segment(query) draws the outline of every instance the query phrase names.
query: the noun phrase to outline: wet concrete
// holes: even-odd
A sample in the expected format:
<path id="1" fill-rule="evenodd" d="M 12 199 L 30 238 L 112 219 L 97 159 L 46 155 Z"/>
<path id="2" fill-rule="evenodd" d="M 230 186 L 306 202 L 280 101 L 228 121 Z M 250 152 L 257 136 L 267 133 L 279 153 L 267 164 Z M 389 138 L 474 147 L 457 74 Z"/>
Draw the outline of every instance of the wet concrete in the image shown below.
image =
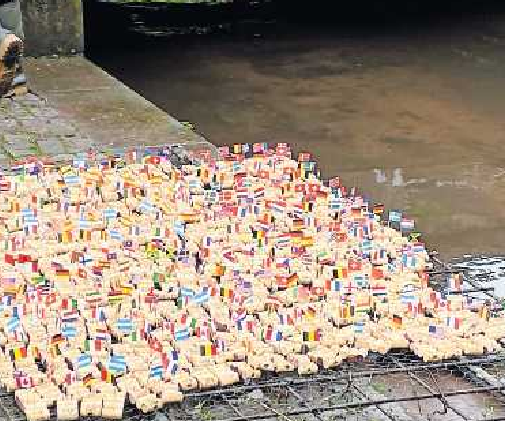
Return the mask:
<path id="1" fill-rule="evenodd" d="M 346 185 L 354 185 L 391 208 L 399 208 L 415 219 L 429 246 L 438 249 L 444 257 L 473 252 L 498 252 L 502 250 L 505 221 L 505 153 L 502 143 L 505 133 L 505 121 L 502 116 L 505 105 L 505 91 L 502 87 L 505 79 L 505 11 L 484 8 L 467 13 L 454 13 L 438 17 L 433 11 L 426 19 L 409 17 L 380 21 L 371 26 L 357 20 L 340 19 L 332 25 L 279 24 L 269 27 L 242 28 L 229 33 L 199 37 L 178 37 L 159 40 L 144 38 L 144 42 L 128 44 L 128 48 L 92 52 L 95 61 L 154 103 L 179 119 L 191 121 L 212 142 L 219 145 L 253 141 L 291 142 L 299 149 L 313 152 L 320 164 L 324 176 L 340 175 Z"/>

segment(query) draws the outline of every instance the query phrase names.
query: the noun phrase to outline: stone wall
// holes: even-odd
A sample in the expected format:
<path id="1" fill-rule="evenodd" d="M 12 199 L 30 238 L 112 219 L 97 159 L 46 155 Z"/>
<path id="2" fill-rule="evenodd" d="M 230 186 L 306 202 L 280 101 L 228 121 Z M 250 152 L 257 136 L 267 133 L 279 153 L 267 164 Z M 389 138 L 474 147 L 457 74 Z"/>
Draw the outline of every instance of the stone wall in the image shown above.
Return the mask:
<path id="1" fill-rule="evenodd" d="M 26 50 L 25 54 L 28 56 L 37 56 L 58 54 L 59 55 L 66 55 L 82 53 L 84 48 L 83 20 L 82 5 L 81 0 L 21 0 L 25 37 Z"/>

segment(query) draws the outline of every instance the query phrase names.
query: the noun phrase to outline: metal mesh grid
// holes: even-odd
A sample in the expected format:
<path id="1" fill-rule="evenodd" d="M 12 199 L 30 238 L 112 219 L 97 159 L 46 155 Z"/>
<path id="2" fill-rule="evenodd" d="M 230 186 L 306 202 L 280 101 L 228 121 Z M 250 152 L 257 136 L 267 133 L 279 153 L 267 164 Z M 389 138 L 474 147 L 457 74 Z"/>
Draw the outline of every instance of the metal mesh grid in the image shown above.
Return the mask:
<path id="1" fill-rule="evenodd" d="M 186 392 L 183 403 L 167 405 L 155 413 L 143 414 L 130 405 L 126 406 L 123 417 L 124 421 L 165 421 L 169 420 L 192 421 L 248 421 L 278 419 L 286 421 L 389 420 L 481 420 L 494 421 L 505 420 L 505 352 L 480 356 L 468 356 L 437 362 L 425 362 L 411 353 L 400 350 L 394 350 L 385 355 L 371 353 L 367 358 L 348 361 L 335 369 L 321 370 L 318 374 L 305 377 L 273 373 L 264 375 L 261 379 L 229 387 Z M 464 273 L 464 291 L 472 290 L 472 294 L 484 294 L 486 298 L 499 299 L 487 284 L 496 272 L 488 273 L 488 278 L 477 274 L 470 260 L 465 260 L 468 265 Z M 16 405 L 12 394 L 2 391 L 0 395 L 0 418 L 11 421 L 21 421 L 26 419 Z M 456 269 L 460 270 L 463 260 L 445 264 L 433 255 L 434 268 L 432 274 L 433 281 L 443 290 L 443 278 Z M 55 407 L 51 409 L 52 419 L 56 419 Z"/>

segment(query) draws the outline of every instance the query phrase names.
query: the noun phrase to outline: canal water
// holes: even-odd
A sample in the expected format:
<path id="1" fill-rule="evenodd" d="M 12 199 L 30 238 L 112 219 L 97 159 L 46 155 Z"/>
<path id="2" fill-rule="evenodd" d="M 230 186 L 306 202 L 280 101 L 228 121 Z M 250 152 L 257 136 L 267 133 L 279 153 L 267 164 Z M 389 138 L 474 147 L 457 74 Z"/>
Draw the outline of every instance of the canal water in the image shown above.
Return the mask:
<path id="1" fill-rule="evenodd" d="M 256 141 L 291 142 L 298 151 L 307 150 L 314 154 L 325 177 L 339 175 L 346 185 L 353 186 L 390 208 L 401 209 L 414 219 L 429 247 L 438 250 L 443 257 L 459 256 L 468 253 L 502 253 L 505 230 L 505 124 L 505 7 L 485 2 L 470 2 L 463 7 L 456 3 L 442 11 L 432 4 L 427 10 L 403 11 L 382 9 L 362 15 L 355 10 L 342 13 L 311 9 L 305 21 L 299 8 L 296 17 L 284 15 L 274 16 L 275 23 L 236 23 L 202 35 L 150 36 L 142 35 L 125 37 L 122 43 L 110 46 L 104 36 L 102 44 L 87 53 L 95 62 L 176 118 L 190 122 L 212 142 L 219 145 Z"/>

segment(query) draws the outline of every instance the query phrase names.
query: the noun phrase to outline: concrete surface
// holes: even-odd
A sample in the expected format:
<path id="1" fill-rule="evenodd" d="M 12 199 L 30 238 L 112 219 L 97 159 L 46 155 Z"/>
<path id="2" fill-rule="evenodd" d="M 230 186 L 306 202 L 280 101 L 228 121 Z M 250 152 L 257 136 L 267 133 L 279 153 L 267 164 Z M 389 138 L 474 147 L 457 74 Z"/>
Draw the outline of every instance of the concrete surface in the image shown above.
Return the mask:
<path id="1" fill-rule="evenodd" d="M 0 99 L 0 164 L 7 164 L 17 158 L 29 155 L 67 155 L 92 148 L 99 149 L 105 146 L 151 145 L 183 143 L 189 148 L 212 147 L 209 143 L 158 108 L 82 57 L 54 59 L 26 59 L 25 66 L 30 88 L 34 92 L 23 97 L 12 99 Z"/>
<path id="2" fill-rule="evenodd" d="M 202 138 L 168 115 L 163 111 L 84 58 L 77 56 L 57 59 L 42 58 L 38 59 L 26 59 L 25 67 L 31 89 L 50 103 L 59 113 L 64 118 L 75 123 L 79 130 L 88 135 L 98 144 L 133 145 L 149 145 L 186 142 L 205 142 Z"/>
<path id="3" fill-rule="evenodd" d="M 24 30 L 26 39 L 26 54 L 30 56 L 37 56 L 57 54 L 71 54 L 82 53 L 84 48 L 83 18 L 82 5 L 81 0 L 21 0 L 23 15 Z"/>

